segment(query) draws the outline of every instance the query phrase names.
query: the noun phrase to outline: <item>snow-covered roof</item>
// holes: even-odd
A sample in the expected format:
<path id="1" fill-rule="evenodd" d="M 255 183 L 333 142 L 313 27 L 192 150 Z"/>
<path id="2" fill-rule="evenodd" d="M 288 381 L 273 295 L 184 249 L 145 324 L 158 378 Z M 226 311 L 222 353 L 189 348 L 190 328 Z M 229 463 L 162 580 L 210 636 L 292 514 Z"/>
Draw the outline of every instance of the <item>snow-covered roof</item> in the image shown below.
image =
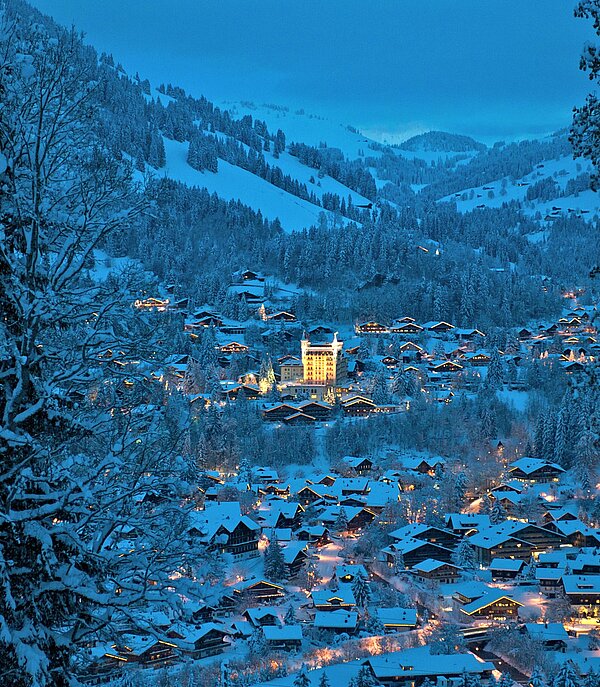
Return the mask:
<path id="1" fill-rule="evenodd" d="M 419 676 L 459 676 L 465 673 L 481 673 L 494 670 L 494 664 L 480 659 L 470 653 L 445 655 L 431 655 L 428 645 L 402 651 L 374 656 L 367 659 L 376 677 L 381 681 L 386 682 L 404 677 L 413 678 Z"/>
<path id="2" fill-rule="evenodd" d="M 376 614 L 379 620 L 386 626 L 407 626 L 414 627 L 417 623 L 417 609 L 408 609 L 400 607 L 385 607 L 376 609 Z"/>
<path id="3" fill-rule="evenodd" d="M 300 625 L 284 625 L 282 626 L 263 626 L 262 629 L 264 636 L 267 641 L 277 642 L 278 641 L 301 641 L 303 637 L 302 628 Z"/>
<path id="4" fill-rule="evenodd" d="M 413 571 L 422 572 L 432 572 L 444 566 L 448 566 L 456 569 L 457 571 L 462 569 L 460 567 L 455 565 L 434 559 L 428 558 L 414 565 L 412 568 Z"/>
<path id="5" fill-rule="evenodd" d="M 351 631 L 355 629 L 358 623 L 358 614 L 354 612 L 348 612 L 340 609 L 332 612 L 328 611 L 319 611 L 315 614 L 314 625 L 315 627 L 325 629 L 347 629 Z"/>
<path id="6" fill-rule="evenodd" d="M 524 564 L 524 561 L 520 560 L 500 558 L 494 558 L 491 562 L 489 566 L 489 570 L 512 572 L 516 572 L 520 571 Z"/>

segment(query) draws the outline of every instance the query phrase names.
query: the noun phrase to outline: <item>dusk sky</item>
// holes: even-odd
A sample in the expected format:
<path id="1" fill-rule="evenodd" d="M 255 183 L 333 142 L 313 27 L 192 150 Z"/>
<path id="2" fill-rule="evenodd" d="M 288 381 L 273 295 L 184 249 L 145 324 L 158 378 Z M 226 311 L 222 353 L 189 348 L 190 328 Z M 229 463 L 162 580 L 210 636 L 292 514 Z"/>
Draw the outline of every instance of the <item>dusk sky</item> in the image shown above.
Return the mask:
<path id="1" fill-rule="evenodd" d="M 170 81 L 197 95 L 203 94 L 216 101 L 245 99 L 300 107 L 358 127 L 378 138 L 434 128 L 469 134 L 487 141 L 544 133 L 569 125 L 571 107 L 583 99 L 589 84 L 577 68 L 583 43 L 594 36 L 589 24 L 572 16 L 573 3 L 563 0 L 362 0 L 304 0 L 290 3 L 280 0 L 171 0 L 34 0 L 34 5 L 63 23 L 76 25 L 99 50 L 112 52 L 128 71 L 146 77 L 156 84 Z"/>

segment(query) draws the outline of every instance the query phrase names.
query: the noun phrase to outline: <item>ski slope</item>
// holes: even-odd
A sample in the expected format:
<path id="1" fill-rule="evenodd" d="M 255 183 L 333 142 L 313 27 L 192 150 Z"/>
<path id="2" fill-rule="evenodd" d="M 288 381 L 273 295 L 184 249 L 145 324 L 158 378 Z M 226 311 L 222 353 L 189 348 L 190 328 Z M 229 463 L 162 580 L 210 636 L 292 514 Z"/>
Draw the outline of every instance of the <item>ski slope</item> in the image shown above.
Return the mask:
<path id="1" fill-rule="evenodd" d="M 188 142 L 182 143 L 164 138 L 166 165 L 158 171 L 169 178 L 193 187 L 205 188 L 211 193 L 215 193 L 225 200 L 238 200 L 256 210 L 260 210 L 263 216 L 271 220 L 279 218 L 284 230 L 290 232 L 304 229 L 319 223 L 319 217 L 324 211 L 332 223 L 334 219 L 333 214 L 307 201 L 297 197 L 275 186 L 246 170 L 219 159 L 217 173 L 207 171 L 201 172 L 192 168 L 187 162 Z M 346 196 L 349 190 L 342 186 Z"/>
<path id="2" fill-rule="evenodd" d="M 270 131 L 276 131 L 280 129 L 285 133 L 287 142 L 300 142 L 317 147 L 322 141 L 332 148 L 339 148 L 349 160 L 361 157 L 361 152 L 366 156 L 375 157 L 381 155 L 380 151 L 369 149 L 369 144 L 375 142 L 364 135 L 349 130 L 346 126 L 325 118 L 313 114 L 288 111 L 284 108 L 274 107 L 266 105 L 254 106 L 248 103 L 232 102 L 222 102 L 222 106 L 230 110 L 233 116 L 242 116 L 249 113 L 253 118 L 265 121 Z"/>

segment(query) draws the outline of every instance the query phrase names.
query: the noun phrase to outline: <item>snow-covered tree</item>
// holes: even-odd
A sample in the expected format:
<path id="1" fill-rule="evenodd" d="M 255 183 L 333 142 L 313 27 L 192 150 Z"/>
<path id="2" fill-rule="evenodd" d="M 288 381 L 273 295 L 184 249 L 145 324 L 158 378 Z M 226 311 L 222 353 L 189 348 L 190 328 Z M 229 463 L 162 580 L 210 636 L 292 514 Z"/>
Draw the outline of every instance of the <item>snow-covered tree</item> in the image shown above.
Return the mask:
<path id="1" fill-rule="evenodd" d="M 286 570 L 283 554 L 277 538 L 275 535 L 271 540 L 265 551 L 264 558 L 264 566 L 265 574 L 269 580 L 277 582 L 285 578 Z"/>
<path id="2" fill-rule="evenodd" d="M 362 575 L 357 574 L 352 584 L 352 590 L 357 606 L 364 609 L 368 605 L 371 595 L 369 585 Z"/>
<path id="3" fill-rule="evenodd" d="M 176 608 L 180 603 L 172 573 L 198 565 L 197 555 L 186 536 L 186 509 L 180 506 L 188 488 L 180 478 L 185 468 L 165 422 L 164 390 L 149 383 L 150 373 L 160 363 L 161 347 L 155 321 L 131 308 L 145 280 L 132 268 L 118 276 L 91 274 L 97 249 L 143 212 L 146 203 L 132 186 L 128 164 L 117 162 L 91 133 L 89 105 L 97 87 L 97 63 L 72 33 L 50 31 L 9 9 L 0 32 L 0 207 L 0 380 L 0 674 L 3 684 L 63 687 L 70 684 L 86 659 L 80 650 L 122 623 L 135 624 L 136 612 L 151 594 L 155 602 Z M 135 533 L 137 544 L 124 548 L 118 543 L 128 531 Z M 147 491 L 159 496 L 151 505 L 142 498 Z M 107 359 L 110 351 L 118 351 L 118 366 Z"/>
<path id="4" fill-rule="evenodd" d="M 334 524 L 335 529 L 340 532 L 346 531 L 348 526 L 348 519 L 346 509 L 342 506 L 339 511 L 338 515 Z"/>
<path id="5" fill-rule="evenodd" d="M 467 537 L 464 537 L 459 543 L 453 554 L 453 562 L 457 565 L 468 571 L 476 569 L 477 565 L 476 554 Z"/>
<path id="6" fill-rule="evenodd" d="M 506 520 L 507 515 L 505 510 L 499 498 L 495 498 L 490 513 L 490 521 L 493 525 L 497 525 Z"/>
<path id="7" fill-rule="evenodd" d="M 459 628 L 456 624 L 448 622 L 444 622 L 436 626 L 429 639 L 429 643 L 432 655 L 449 655 L 457 653 L 462 653 L 466 651 L 466 646 L 464 638 Z"/>
<path id="8" fill-rule="evenodd" d="M 538 666 L 534 666 L 529 682 L 530 687 L 548 687 L 546 679 L 542 671 Z"/>
<path id="9" fill-rule="evenodd" d="M 579 680 L 571 661 L 564 661 L 557 672 L 552 681 L 552 687 L 579 687 Z"/>
<path id="10" fill-rule="evenodd" d="M 310 680 L 307 673 L 307 666 L 303 663 L 300 669 L 296 675 L 293 682 L 293 687 L 310 687 Z"/>
<path id="11" fill-rule="evenodd" d="M 331 683 L 329 679 L 325 670 L 323 670 L 319 679 L 318 687 L 331 687 Z"/>

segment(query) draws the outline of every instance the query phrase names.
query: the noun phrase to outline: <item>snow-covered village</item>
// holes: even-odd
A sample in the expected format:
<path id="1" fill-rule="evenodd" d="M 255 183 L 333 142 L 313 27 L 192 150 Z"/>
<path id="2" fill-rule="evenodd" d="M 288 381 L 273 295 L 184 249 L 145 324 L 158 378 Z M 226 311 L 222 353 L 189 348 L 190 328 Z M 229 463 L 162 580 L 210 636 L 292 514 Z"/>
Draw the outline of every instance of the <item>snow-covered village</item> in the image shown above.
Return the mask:
<path id="1" fill-rule="evenodd" d="M 537 2 L 415 2 L 367 4 L 334 0 L 319 5 L 225 2 L 81 3 L 74 0 L 5 0 L 0 10 L 0 687 L 600 687 L 600 117 L 594 88 L 600 81 L 600 0 L 548 0 L 542 29 Z M 360 23 L 365 52 L 345 51 Z M 447 86 L 469 69 L 459 100 Z M 356 80 L 362 79 L 369 98 L 356 97 Z M 399 46 L 398 27 L 412 36 Z"/>

